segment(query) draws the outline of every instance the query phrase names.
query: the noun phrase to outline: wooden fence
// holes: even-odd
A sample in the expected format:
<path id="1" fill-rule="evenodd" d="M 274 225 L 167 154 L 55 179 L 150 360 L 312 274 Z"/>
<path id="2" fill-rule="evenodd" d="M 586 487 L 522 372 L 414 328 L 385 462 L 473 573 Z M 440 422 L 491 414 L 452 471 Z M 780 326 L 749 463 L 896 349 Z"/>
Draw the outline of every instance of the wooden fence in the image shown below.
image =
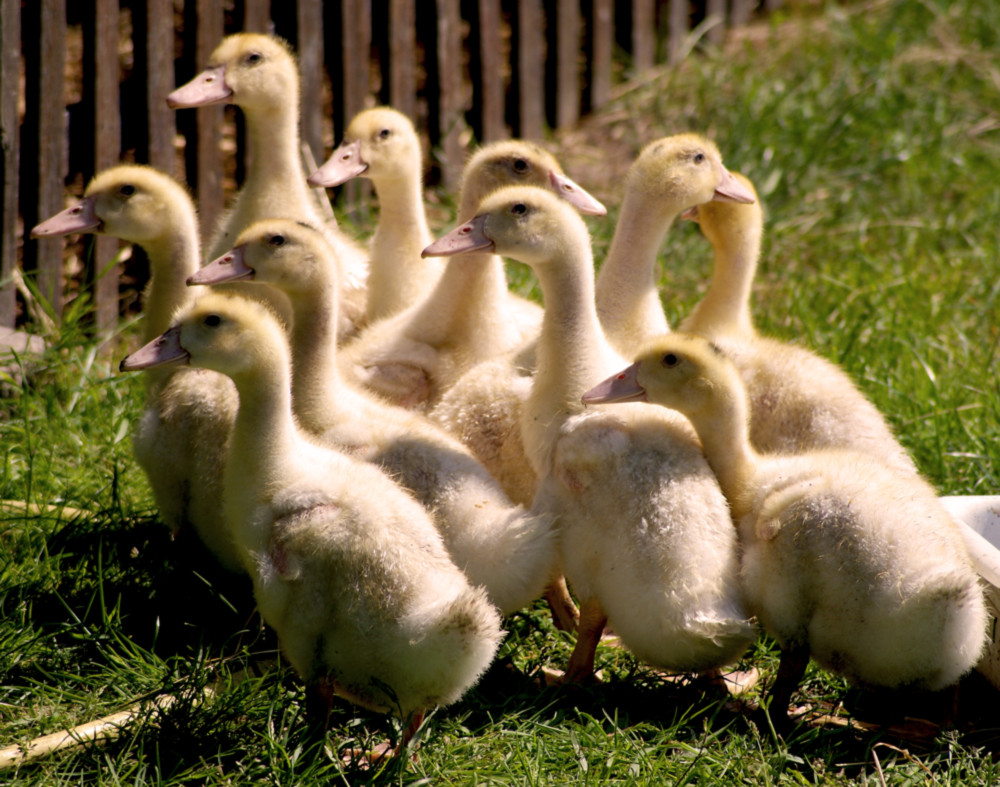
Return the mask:
<path id="1" fill-rule="evenodd" d="M 709 39 L 718 42 L 726 26 L 744 24 L 758 0 L 421 0 L 289 0 L 273 4 L 268 0 L 0 0 L 0 121 L 3 185 L 0 249 L 0 330 L 25 320 L 14 282 L 18 270 L 34 276 L 37 289 L 58 319 L 72 273 L 65 270 L 65 239 L 24 240 L 31 226 L 64 208 L 69 192 L 79 195 L 92 174 L 123 160 L 147 163 L 188 181 L 198 201 L 204 227 L 212 225 L 222 204 L 225 166 L 238 182 L 242 176 L 244 146 L 237 128 L 236 156 L 221 147 L 222 129 L 234 111 L 213 107 L 178 113 L 166 107 L 165 95 L 200 71 L 223 35 L 242 30 L 277 33 L 290 41 L 298 54 L 302 79 L 301 133 L 317 161 L 323 161 L 347 119 L 366 106 L 387 102 L 405 113 L 427 132 L 440 179 L 453 185 L 468 145 L 512 136 L 541 138 L 547 129 L 570 125 L 608 100 L 615 84 L 657 64 L 683 58 L 695 26 L 701 24 Z M 94 300 L 97 331 L 111 331 L 119 319 L 119 281 L 115 271 L 100 271 L 117 252 L 117 240 L 95 237 L 82 281 Z"/>

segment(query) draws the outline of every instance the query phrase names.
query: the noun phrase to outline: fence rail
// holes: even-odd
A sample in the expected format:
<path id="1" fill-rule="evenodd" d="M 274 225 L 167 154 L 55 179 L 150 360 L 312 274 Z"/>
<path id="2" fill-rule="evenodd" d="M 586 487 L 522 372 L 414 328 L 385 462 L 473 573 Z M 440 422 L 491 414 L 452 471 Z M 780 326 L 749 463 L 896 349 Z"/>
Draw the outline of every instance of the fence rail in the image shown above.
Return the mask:
<path id="1" fill-rule="evenodd" d="M 347 120 L 366 106 L 386 102 L 410 116 L 429 136 L 436 177 L 453 186 L 470 140 L 486 142 L 514 135 L 539 139 L 547 129 L 570 125 L 608 101 L 615 83 L 663 62 L 672 63 L 684 55 L 693 25 L 706 22 L 709 40 L 718 41 L 727 25 L 744 24 L 757 2 L 753 0 L 430 0 L 287 0 L 279 5 L 268 0 L 0 0 L 0 121 L 3 179 L 0 249 L 0 328 L 11 328 L 25 319 L 15 284 L 20 270 L 34 276 L 37 289 L 56 317 L 61 313 L 71 274 L 65 270 L 65 240 L 58 238 L 24 242 L 32 225 L 64 208 L 68 189 L 78 193 L 94 173 L 123 160 L 147 163 L 187 181 L 199 204 L 203 229 L 212 225 L 223 203 L 225 173 L 240 181 L 246 153 L 236 114 L 219 106 L 178 113 L 166 107 L 166 94 L 199 72 L 223 35 L 242 30 L 277 33 L 290 41 L 298 54 L 302 78 L 301 133 L 317 161 L 322 161 Z M 112 331 L 120 316 L 119 276 L 98 270 L 116 255 L 117 240 L 95 237 L 83 281 L 94 299 L 97 331 Z M 236 123 L 236 156 L 221 147 L 225 123 Z"/>

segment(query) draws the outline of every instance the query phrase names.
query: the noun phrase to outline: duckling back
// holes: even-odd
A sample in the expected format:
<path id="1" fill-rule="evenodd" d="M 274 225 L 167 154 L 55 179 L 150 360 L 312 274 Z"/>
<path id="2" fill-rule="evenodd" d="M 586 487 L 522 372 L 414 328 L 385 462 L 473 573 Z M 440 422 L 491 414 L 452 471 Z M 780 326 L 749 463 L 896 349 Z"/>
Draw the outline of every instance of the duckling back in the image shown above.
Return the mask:
<path id="1" fill-rule="evenodd" d="M 982 593 L 958 531 L 929 486 L 917 478 L 902 476 L 874 459 L 852 452 L 826 452 L 762 460 L 769 482 L 762 485 L 751 512 L 739 524 L 744 550 L 742 573 L 748 604 L 783 647 L 807 645 L 817 662 L 863 685 L 938 689 L 953 683 L 974 665 L 983 647 L 986 617 Z"/>

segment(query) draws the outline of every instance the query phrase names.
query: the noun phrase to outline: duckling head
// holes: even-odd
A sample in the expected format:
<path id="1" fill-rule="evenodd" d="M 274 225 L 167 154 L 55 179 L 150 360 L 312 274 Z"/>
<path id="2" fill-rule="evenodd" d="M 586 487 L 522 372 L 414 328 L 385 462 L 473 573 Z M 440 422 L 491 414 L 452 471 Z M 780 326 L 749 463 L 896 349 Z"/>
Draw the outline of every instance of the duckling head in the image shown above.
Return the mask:
<path id="1" fill-rule="evenodd" d="M 337 186 L 354 177 L 365 176 L 377 182 L 392 182 L 412 175 L 412 167 L 421 167 L 422 153 L 419 138 L 411 121 L 403 114 L 389 107 L 377 107 L 360 112 L 353 119 L 346 130 L 341 143 L 323 166 L 307 179 L 311 185 L 329 187 Z"/>
<path id="2" fill-rule="evenodd" d="M 725 200 L 743 203 L 753 203 L 756 194 L 749 190 L 724 167 L 718 147 L 710 140 L 700 135 L 689 133 L 660 138 L 645 147 L 630 168 L 626 177 L 626 192 L 634 194 L 639 198 L 657 204 L 662 204 L 665 211 L 678 213 L 692 206 L 699 205 L 715 200 Z"/>
<path id="3" fill-rule="evenodd" d="M 702 233 L 715 249 L 725 248 L 736 240 L 748 238 L 752 234 L 756 236 L 758 242 L 762 233 L 763 221 L 763 210 L 751 181 L 741 173 L 730 172 L 731 175 L 747 193 L 753 196 L 753 202 L 744 202 L 717 199 L 696 206 L 685 212 L 681 217 L 697 221 Z"/>
<path id="4" fill-rule="evenodd" d="M 531 186 L 508 186 L 492 193 L 483 200 L 475 217 L 447 234 L 424 250 L 423 256 L 446 256 L 476 251 L 494 252 L 537 268 L 559 260 L 571 245 L 585 238 L 589 244 L 589 233 L 582 219 L 572 207 L 549 190 Z"/>
<path id="5" fill-rule="evenodd" d="M 142 244 L 158 240 L 176 229 L 179 210 L 194 215 L 193 203 L 185 188 L 172 178 L 150 167 L 138 165 L 119 165 L 98 173 L 89 183 L 81 201 L 34 227 L 31 232 L 31 237 L 48 237 L 80 232 L 92 232 L 114 236 L 132 243 Z"/>
<path id="6" fill-rule="evenodd" d="M 468 216 L 481 211 L 477 210 L 484 197 L 502 187 L 516 185 L 528 185 L 551 190 L 574 206 L 579 211 L 587 215 L 606 215 L 606 207 L 566 175 L 554 156 L 535 144 L 521 140 L 508 140 L 484 146 L 473 155 L 464 168 L 460 200 L 460 215 Z"/>
<path id="7" fill-rule="evenodd" d="M 275 36 L 251 33 L 239 33 L 225 37 L 212 53 L 207 68 L 188 83 L 172 92 L 167 98 L 168 105 L 174 108 L 196 107 L 222 103 L 233 103 L 246 109 L 279 110 L 291 105 L 297 107 L 299 82 L 296 60 L 287 42 Z"/>
<path id="8" fill-rule="evenodd" d="M 170 364 L 186 364 L 220 372 L 235 379 L 254 377 L 274 352 L 274 348 L 285 346 L 284 332 L 278 318 L 262 303 L 226 293 L 209 292 L 179 314 L 171 328 L 163 334 L 127 357 L 120 364 L 120 371 L 147 369 Z"/>
<path id="9" fill-rule="evenodd" d="M 689 416 L 694 416 L 714 407 L 724 392 L 741 384 L 734 367 L 715 345 L 701 338 L 674 332 L 649 342 L 629 367 L 603 381 L 582 396 L 583 404 L 590 404 L 635 401 L 647 401 L 677 410 Z"/>

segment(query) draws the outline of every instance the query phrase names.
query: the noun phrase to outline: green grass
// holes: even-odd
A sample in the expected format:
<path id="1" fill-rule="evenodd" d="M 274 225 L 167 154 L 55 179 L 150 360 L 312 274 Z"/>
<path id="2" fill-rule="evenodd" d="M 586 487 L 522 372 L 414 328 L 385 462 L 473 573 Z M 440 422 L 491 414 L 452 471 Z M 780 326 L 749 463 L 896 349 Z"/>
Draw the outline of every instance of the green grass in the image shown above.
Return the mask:
<path id="1" fill-rule="evenodd" d="M 598 653 L 605 684 L 576 691 L 535 686 L 539 669 L 564 665 L 572 641 L 553 629 L 540 605 L 510 618 L 500 656 L 483 681 L 455 706 L 435 712 L 424 727 L 418 761 L 393 763 L 370 775 L 339 765 L 338 748 L 399 735 L 395 721 L 338 704 L 325 734 L 305 719 L 302 687 L 277 656 L 275 638 L 259 624 L 246 584 L 222 579 L 189 544 L 172 543 L 156 515 L 147 483 L 131 457 L 128 429 L 142 402 L 140 380 L 114 371 L 120 352 L 106 358 L 80 331 L 87 305 L 80 301 L 43 358 L 21 359 L 21 374 L 2 380 L 0 498 L 51 508 L 0 511 L 0 744 L 23 742 L 169 692 L 179 699 L 159 716 L 148 710 L 113 742 L 76 748 L 0 774 L 14 784 L 496 784 L 973 785 L 1000 784 L 995 693 L 974 675 L 964 685 L 958 721 L 919 738 L 886 728 L 801 725 L 783 740 L 755 726 L 736 708 L 694 688 L 667 682 L 622 652 L 603 646 Z M 767 209 L 765 247 L 754 295 L 759 329 L 806 344 L 845 366 L 894 424 L 922 469 L 943 493 L 994 493 L 1000 486 L 1000 393 L 996 371 L 1000 305 L 1000 33 L 992 0 L 810 5 L 776 14 L 762 28 L 625 93 L 573 135 L 554 141 L 569 172 L 613 208 L 608 221 L 591 221 L 598 260 L 610 240 L 622 169 L 651 138 L 685 130 L 705 131 L 717 140 L 729 166 L 755 180 Z M 706 283 L 711 254 L 694 225 L 674 227 L 663 252 L 664 302 L 674 324 L 694 305 Z M 948 698 L 917 699 L 900 711 L 812 666 L 796 700 L 802 705 L 842 704 L 863 722 L 899 722 L 902 714 L 942 722 Z M 765 685 L 774 674 L 778 653 L 764 638 L 743 661 L 760 667 Z M 517 287 L 533 287 L 524 271 L 511 269 Z"/>

